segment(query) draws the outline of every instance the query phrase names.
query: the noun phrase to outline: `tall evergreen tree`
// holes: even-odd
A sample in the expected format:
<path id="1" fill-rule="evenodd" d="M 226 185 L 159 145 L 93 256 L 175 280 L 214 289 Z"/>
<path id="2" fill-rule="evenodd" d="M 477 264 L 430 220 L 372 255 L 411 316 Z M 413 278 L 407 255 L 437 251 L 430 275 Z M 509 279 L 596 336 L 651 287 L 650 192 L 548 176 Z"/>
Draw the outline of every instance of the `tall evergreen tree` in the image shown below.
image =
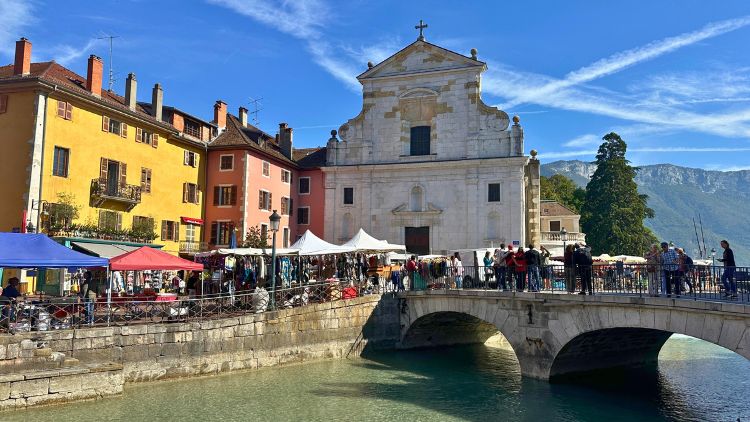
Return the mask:
<path id="1" fill-rule="evenodd" d="M 612 132 L 603 137 L 604 143 L 599 147 L 596 159 L 597 168 L 586 188 L 586 196 L 582 209 L 582 226 L 594 254 L 606 253 L 615 254 L 642 255 L 656 238 L 650 230 L 643 225 L 643 219 L 654 217 L 654 211 L 647 206 L 648 196 L 639 194 L 634 180 L 638 168 L 631 166 L 625 155 L 627 146 L 617 133 Z"/>
<path id="2" fill-rule="evenodd" d="M 554 200 L 576 212 L 580 212 L 585 198 L 585 190 L 577 185 L 569 178 L 561 174 L 556 174 L 550 177 L 541 176 L 540 181 L 540 191 L 541 199 L 548 200 Z"/>

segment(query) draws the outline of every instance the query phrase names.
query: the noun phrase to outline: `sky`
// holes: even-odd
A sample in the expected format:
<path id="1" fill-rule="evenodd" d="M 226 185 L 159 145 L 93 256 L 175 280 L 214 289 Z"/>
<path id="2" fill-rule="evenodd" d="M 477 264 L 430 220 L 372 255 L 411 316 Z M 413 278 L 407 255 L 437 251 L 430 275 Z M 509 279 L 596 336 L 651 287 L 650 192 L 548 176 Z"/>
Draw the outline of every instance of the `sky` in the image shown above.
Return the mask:
<path id="1" fill-rule="evenodd" d="M 596 1 L 474 2 L 323 0 L 171 0 L 167 1 L 121 0 L 76 1 L 0 0 L 0 64 L 13 63 L 14 41 L 23 36 L 33 43 L 32 61 L 54 60 L 85 76 L 88 55 L 102 56 L 109 72 L 109 35 L 113 38 L 114 91 L 123 94 L 127 73 L 136 73 L 140 101 L 150 101 L 150 88 L 158 81 L 164 88 L 164 102 L 211 121 L 214 102 L 221 98 L 235 115 L 240 105 L 257 111 L 258 126 L 274 135 L 281 121 L 293 126 L 295 148 L 323 146 L 331 131 L 359 113 L 363 97 L 356 76 L 367 69 L 367 61 L 378 63 L 417 39 L 416 25 L 422 18 L 428 25 L 424 32 L 427 41 L 468 56 L 472 47 L 478 49 L 478 58 L 489 65 L 482 78 L 482 100 L 522 119 L 527 151 L 536 148 L 543 163 L 563 159 L 592 160 L 604 134 L 615 131 L 628 143 L 628 158 L 636 165 L 667 163 L 714 170 L 750 169 L 750 5 L 746 0 L 714 2 L 687 0 L 608 2 Z"/>

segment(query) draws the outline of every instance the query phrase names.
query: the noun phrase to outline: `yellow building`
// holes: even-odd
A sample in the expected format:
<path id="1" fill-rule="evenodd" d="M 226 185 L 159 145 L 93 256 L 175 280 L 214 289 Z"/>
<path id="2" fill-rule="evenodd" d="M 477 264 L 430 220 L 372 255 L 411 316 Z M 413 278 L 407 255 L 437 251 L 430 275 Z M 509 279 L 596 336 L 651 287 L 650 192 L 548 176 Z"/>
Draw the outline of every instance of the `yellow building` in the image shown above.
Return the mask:
<path id="1" fill-rule="evenodd" d="M 216 126 L 162 104 L 163 93 L 158 83 L 153 87 L 151 103 L 138 102 L 135 74 L 128 75 L 124 97 L 102 89 L 102 61 L 96 56 L 90 56 L 85 78 L 53 62 L 31 63 L 31 43 L 23 38 L 16 42 L 15 64 L 0 67 L 0 186 L 0 231 L 36 229 L 57 237 L 66 245 L 104 256 L 113 253 L 112 245 L 124 251 L 143 244 L 162 245 L 164 250 L 174 254 L 191 254 L 200 249 L 202 223 L 206 144 L 216 132 Z"/>

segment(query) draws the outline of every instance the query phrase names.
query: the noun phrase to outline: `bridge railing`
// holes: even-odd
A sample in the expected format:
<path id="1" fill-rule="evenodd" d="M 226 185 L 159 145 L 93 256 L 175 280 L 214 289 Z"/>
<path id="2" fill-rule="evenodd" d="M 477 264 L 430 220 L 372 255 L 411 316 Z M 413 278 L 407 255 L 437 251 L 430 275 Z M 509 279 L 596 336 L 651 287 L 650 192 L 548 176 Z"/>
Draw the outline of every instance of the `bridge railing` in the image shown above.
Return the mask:
<path id="1" fill-rule="evenodd" d="M 414 273 L 402 270 L 397 274 L 389 273 L 380 277 L 383 291 L 405 290 L 470 289 L 563 293 L 623 294 L 645 296 L 664 296 L 711 300 L 735 300 L 741 302 L 750 302 L 750 267 L 696 266 L 680 270 L 677 266 L 668 266 L 637 264 L 597 264 L 589 266 L 579 265 L 573 266 L 555 265 L 531 267 L 486 267 L 464 266 L 459 269 L 440 263 L 423 263 Z"/>
<path id="2" fill-rule="evenodd" d="M 371 284 L 343 281 L 296 285 L 285 288 L 277 288 L 274 293 L 269 289 L 237 291 L 197 297 L 180 296 L 134 297 L 114 297 L 108 302 L 106 297 L 101 297 L 94 301 L 83 300 L 77 297 L 47 298 L 43 300 L 22 299 L 18 300 L 5 300 L 0 303 L 0 333 L 9 333 L 66 329 L 94 326 L 120 326 L 149 323 L 180 322 L 200 321 L 217 318 L 237 316 L 354 298 L 365 294 L 376 293 Z"/>

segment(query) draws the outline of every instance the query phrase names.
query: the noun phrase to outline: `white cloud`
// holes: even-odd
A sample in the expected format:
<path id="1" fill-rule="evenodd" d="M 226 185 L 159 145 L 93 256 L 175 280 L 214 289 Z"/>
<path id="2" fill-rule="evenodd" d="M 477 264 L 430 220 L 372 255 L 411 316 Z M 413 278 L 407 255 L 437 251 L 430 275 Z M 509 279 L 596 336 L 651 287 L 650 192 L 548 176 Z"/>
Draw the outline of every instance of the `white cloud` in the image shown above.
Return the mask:
<path id="1" fill-rule="evenodd" d="M 680 147 L 644 147 L 642 148 L 628 148 L 626 152 L 640 152 L 651 153 L 655 152 L 664 153 L 695 153 L 718 152 L 750 152 L 750 147 L 746 148 L 739 147 L 737 148 L 711 147 L 702 148 Z M 543 152 L 539 153 L 539 159 L 554 159 L 559 158 L 582 157 L 586 156 L 593 157 L 597 154 L 597 150 L 577 150 L 573 151 L 561 151 Z"/>
<path id="2" fill-rule="evenodd" d="M 60 45 L 53 47 L 49 53 L 54 60 L 65 66 L 79 58 L 87 54 L 91 54 L 93 47 L 100 43 L 103 40 L 95 39 L 91 39 L 86 44 L 81 47 L 74 47 L 70 45 Z"/>
<path id="3" fill-rule="evenodd" d="M 705 166 L 705 170 L 710 170 L 727 172 L 738 171 L 743 171 L 750 170 L 750 165 L 742 166 L 728 166 L 721 164 L 709 164 Z"/>
<path id="4" fill-rule="evenodd" d="M 570 147 L 579 147 L 598 144 L 602 143 L 601 136 L 592 134 L 584 134 L 563 143 L 563 146 Z"/>
<path id="5" fill-rule="evenodd" d="M 27 0 L 2 0 L 0 3 L 0 54 L 13 57 L 15 49 L 15 41 L 24 36 L 23 30 L 32 25 L 35 20 L 32 13 L 34 2 Z"/>
<path id="6" fill-rule="evenodd" d="M 284 1 L 262 0 L 207 0 L 211 3 L 225 7 L 245 16 L 252 18 L 279 31 L 300 39 L 308 39 L 319 38 L 324 24 L 323 18 L 331 15 L 327 5 L 319 0 L 302 0 Z"/>

